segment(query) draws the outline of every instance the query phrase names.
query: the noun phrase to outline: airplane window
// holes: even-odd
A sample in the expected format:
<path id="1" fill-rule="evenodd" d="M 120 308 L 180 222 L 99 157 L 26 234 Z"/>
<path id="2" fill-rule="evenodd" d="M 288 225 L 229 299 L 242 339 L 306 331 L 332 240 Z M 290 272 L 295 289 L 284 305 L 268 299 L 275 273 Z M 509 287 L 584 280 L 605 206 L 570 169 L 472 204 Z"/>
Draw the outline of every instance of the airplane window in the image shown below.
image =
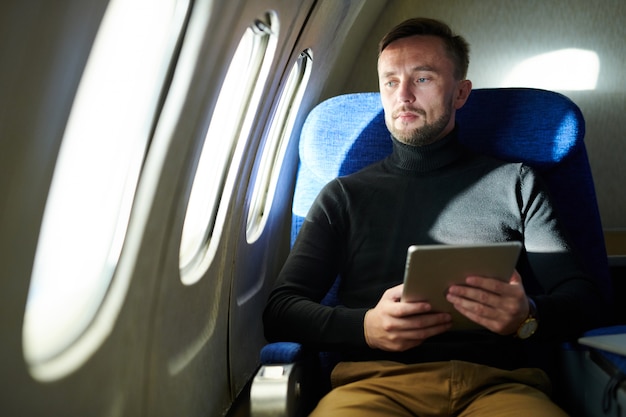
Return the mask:
<path id="1" fill-rule="evenodd" d="M 188 286 L 199 280 L 211 261 L 225 216 L 225 210 L 229 203 L 233 177 L 228 175 L 229 171 L 236 171 L 257 111 L 276 47 L 278 25 L 275 15 L 269 14 L 263 19 L 259 19 L 247 29 L 240 42 L 230 65 L 219 95 L 204 142 L 192 187 L 185 217 L 180 246 L 179 261 L 182 282 Z"/>
<path id="2" fill-rule="evenodd" d="M 257 174 L 247 222 L 247 239 L 249 243 L 254 242 L 260 235 L 267 220 L 267 214 L 271 207 L 283 159 L 292 131 L 295 120 L 311 71 L 311 51 L 307 50 L 302 52 L 292 69 L 281 94 L 278 106 L 272 121 L 268 136 L 262 154 Z"/>
<path id="3" fill-rule="evenodd" d="M 111 0 L 103 19 L 76 94 L 58 156 L 46 205 L 34 261 L 23 326 L 23 349 L 31 374 L 38 380 L 53 380 L 61 377 L 81 365 L 105 338 L 115 317 L 111 313 L 108 324 L 98 315 L 112 280 L 121 252 L 129 220 L 132 203 L 160 96 L 189 7 L 189 0 L 173 0 L 154 2 L 150 0 Z"/>

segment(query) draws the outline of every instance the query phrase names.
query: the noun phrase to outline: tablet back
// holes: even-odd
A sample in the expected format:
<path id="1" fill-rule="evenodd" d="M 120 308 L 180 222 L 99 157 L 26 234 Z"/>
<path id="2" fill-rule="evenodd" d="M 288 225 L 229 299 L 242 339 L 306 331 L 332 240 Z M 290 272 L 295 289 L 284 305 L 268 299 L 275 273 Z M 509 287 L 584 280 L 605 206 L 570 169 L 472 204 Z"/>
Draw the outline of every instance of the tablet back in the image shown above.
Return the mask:
<path id="1" fill-rule="evenodd" d="M 507 282 L 514 271 L 521 247 L 521 242 L 506 242 L 500 243 L 461 245 L 415 245 L 408 247 L 402 301 L 430 301 L 434 311 L 450 312 L 453 317 L 453 329 L 464 329 L 480 327 L 457 312 L 451 304 L 446 300 L 445 296 L 449 287 L 454 284 L 462 284 L 467 276 L 482 276 L 496 278 Z"/>

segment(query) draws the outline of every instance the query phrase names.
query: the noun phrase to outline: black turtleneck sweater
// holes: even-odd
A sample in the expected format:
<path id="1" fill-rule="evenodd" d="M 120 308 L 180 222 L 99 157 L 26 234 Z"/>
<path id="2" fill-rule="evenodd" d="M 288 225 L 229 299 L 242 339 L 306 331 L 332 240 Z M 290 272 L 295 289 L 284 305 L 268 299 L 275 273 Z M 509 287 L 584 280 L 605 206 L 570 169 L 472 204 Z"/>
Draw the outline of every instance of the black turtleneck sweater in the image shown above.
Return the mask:
<path id="1" fill-rule="evenodd" d="M 400 353 L 385 352 L 368 348 L 362 332 L 365 312 L 375 306 L 385 290 L 402 282 L 408 246 L 412 244 L 448 244 L 520 241 L 524 246 L 517 268 L 521 275 L 527 292 L 536 302 L 540 320 L 539 332 L 529 340 L 556 341 L 574 337 L 595 324 L 592 311 L 600 310 L 601 296 L 597 288 L 581 271 L 571 255 L 547 194 L 534 171 L 520 163 L 507 163 L 472 153 L 458 143 L 454 134 L 425 147 L 413 147 L 393 140 L 393 152 L 387 158 L 351 175 L 335 179 L 325 186 L 313 204 L 268 301 L 264 314 L 265 333 L 268 341 L 296 341 L 318 349 L 342 352 L 343 360 L 365 360 L 384 359 L 409 363 L 458 359 L 510 369 L 527 365 L 521 342 L 511 336 L 499 336 L 486 330 L 470 331 L 451 331 L 428 340 L 419 347 Z M 319 304 L 338 275 L 342 278 L 339 292 L 340 306 L 330 307 Z"/>

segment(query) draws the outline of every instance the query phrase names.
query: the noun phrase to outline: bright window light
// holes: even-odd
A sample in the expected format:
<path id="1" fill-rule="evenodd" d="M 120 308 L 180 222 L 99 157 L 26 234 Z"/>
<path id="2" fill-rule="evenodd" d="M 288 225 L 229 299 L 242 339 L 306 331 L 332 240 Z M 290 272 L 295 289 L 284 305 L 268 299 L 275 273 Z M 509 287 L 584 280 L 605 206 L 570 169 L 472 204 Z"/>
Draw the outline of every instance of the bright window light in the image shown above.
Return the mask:
<path id="1" fill-rule="evenodd" d="M 276 46 L 278 29 L 278 23 L 274 15 L 267 15 L 265 19 L 257 21 L 247 29 L 239 44 L 230 65 L 219 95 L 204 142 L 192 186 L 182 232 L 179 257 L 179 265 L 181 272 L 181 281 L 186 285 L 192 285 L 199 280 L 209 264 L 216 246 L 214 237 L 220 236 L 224 211 L 230 200 L 231 183 L 228 174 L 231 169 L 235 172 L 257 112 Z"/>
<path id="2" fill-rule="evenodd" d="M 249 243 L 258 239 L 266 223 L 269 211 L 274 198 L 274 194 L 283 160 L 299 108 L 311 71 L 311 50 L 303 51 L 291 70 L 280 97 L 277 109 L 272 119 L 270 129 L 263 150 L 255 183 L 247 221 L 247 239 Z"/>
<path id="3" fill-rule="evenodd" d="M 587 50 L 571 48 L 555 51 L 535 56 L 524 61 L 517 65 L 505 79 L 502 87 L 526 87 L 560 91 L 595 90 L 600 70 L 600 61 L 597 53 Z"/>
<path id="4" fill-rule="evenodd" d="M 78 341 L 93 321 L 107 293 L 122 249 L 136 187 L 163 85 L 189 5 L 189 0 L 171 0 L 155 2 L 151 0 L 112 0 L 104 17 L 77 92 L 57 160 L 42 223 L 32 274 L 23 328 L 23 343 L 24 355 L 34 377 L 43 380 L 52 380 L 60 377 L 81 364 L 90 353 L 68 353 L 67 349 Z"/>

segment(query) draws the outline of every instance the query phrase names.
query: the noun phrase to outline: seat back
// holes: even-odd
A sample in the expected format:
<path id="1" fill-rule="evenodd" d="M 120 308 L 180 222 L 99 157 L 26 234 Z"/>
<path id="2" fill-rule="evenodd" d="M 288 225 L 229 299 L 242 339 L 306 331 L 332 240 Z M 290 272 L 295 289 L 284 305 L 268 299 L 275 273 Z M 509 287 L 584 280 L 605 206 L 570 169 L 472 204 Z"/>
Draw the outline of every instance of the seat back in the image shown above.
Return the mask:
<path id="1" fill-rule="evenodd" d="M 588 273 L 597 279 L 608 300 L 612 298 L 606 252 L 594 186 L 584 141 L 585 125 L 581 110 L 570 100 L 561 94 L 544 90 L 520 88 L 474 89 L 464 107 L 457 111 L 457 123 L 459 127 L 459 140 L 470 149 L 508 161 L 522 162 L 536 169 L 543 178 L 553 196 L 555 206 L 570 236 L 574 248 Z M 324 101 L 311 111 L 303 127 L 299 147 L 300 162 L 293 203 L 292 243 L 296 237 L 307 211 L 323 186 L 336 177 L 349 174 L 385 157 L 391 152 L 392 144 L 385 122 L 379 93 L 358 93 L 339 96 Z"/>

